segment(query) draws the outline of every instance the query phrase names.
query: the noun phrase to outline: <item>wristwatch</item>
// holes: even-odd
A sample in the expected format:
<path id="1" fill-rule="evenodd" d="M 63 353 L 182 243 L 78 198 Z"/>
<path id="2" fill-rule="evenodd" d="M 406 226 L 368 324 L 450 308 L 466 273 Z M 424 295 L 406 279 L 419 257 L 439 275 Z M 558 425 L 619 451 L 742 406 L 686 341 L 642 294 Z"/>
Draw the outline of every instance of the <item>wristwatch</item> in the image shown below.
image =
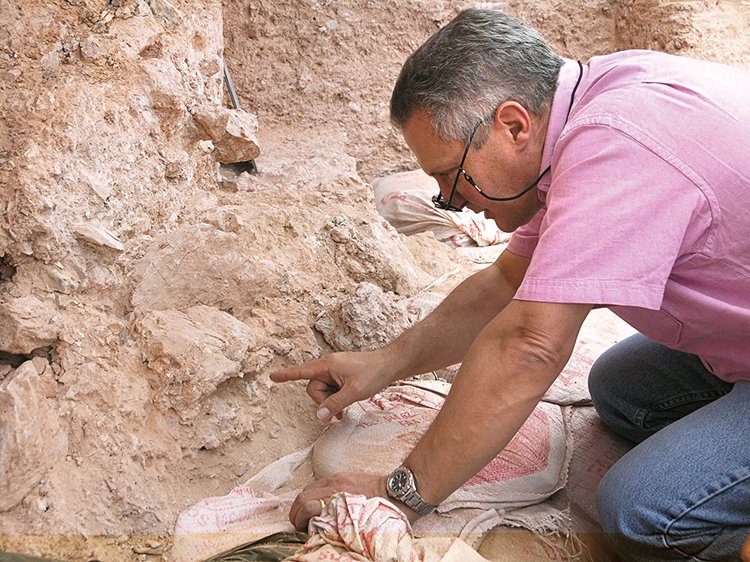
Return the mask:
<path id="1" fill-rule="evenodd" d="M 404 466 L 400 466 L 389 475 L 386 482 L 387 495 L 403 503 L 424 517 L 436 511 L 436 506 L 432 505 L 425 501 L 417 491 L 416 481 L 414 475 L 410 469 Z"/>

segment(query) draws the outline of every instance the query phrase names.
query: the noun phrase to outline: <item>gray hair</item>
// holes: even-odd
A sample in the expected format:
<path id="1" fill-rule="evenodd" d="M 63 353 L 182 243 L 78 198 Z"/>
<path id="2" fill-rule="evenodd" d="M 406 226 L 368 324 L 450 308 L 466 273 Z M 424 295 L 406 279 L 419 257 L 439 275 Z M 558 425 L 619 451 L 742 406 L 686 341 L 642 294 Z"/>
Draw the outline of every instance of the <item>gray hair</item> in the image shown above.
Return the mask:
<path id="1" fill-rule="evenodd" d="M 537 31 L 521 21 L 496 10 L 466 9 L 432 36 L 407 59 L 396 82 L 390 102 L 391 122 L 401 129 L 416 109 L 424 110 L 430 117 L 439 136 L 446 140 L 466 140 L 478 123 L 491 121 L 498 106 L 506 101 L 514 100 L 536 115 L 544 113 L 551 103 L 563 59 L 553 51 Z M 486 137 L 478 132 L 475 143 L 481 145 Z"/>

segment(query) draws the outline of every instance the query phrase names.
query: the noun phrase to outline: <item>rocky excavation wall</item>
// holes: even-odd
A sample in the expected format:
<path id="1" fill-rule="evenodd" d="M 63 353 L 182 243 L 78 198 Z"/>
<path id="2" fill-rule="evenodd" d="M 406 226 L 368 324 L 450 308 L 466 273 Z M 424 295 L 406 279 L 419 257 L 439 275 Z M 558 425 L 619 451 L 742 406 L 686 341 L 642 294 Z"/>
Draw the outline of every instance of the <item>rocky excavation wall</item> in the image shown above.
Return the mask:
<path id="1" fill-rule="evenodd" d="M 371 347 L 389 339 L 409 322 L 402 302 L 457 265 L 445 259 L 447 250 L 428 236 L 404 240 L 376 214 L 366 179 L 414 166 L 402 142 L 386 121 L 390 87 L 405 57 L 464 4 L 444 1 L 342 2 L 147 0 L 6 0 L 0 4 L 0 384 L 0 547 L 73 559 L 161 557 L 169 545 L 163 541 L 142 547 L 120 540 L 69 543 L 74 535 L 168 535 L 178 511 L 201 497 L 221 493 L 279 456 L 307 445 L 321 431 L 301 386 L 272 387 L 266 375 L 273 370 L 332 350 Z M 740 2 L 590 1 L 582 3 L 508 2 L 504 8 L 538 26 L 563 55 L 582 58 L 620 48 L 655 48 L 748 65 L 748 5 Z M 221 59 L 225 56 L 245 111 L 225 109 Z M 219 165 L 257 158 L 261 176 L 219 174 Z"/>
<path id="2" fill-rule="evenodd" d="M 388 126 L 387 107 L 393 85 L 404 59 L 432 33 L 452 19 L 458 9 L 469 5 L 503 9 L 537 27 L 561 55 L 583 59 L 617 50 L 645 48 L 710 59 L 750 68 L 750 4 L 745 0 L 587 0 L 576 2 L 548 0 L 477 3 L 440 0 L 406 0 L 382 2 L 347 0 L 332 2 L 282 0 L 271 1 L 224 1 L 226 54 L 243 106 L 259 116 L 262 135 L 274 135 L 278 129 L 295 129 L 301 135 L 316 135 L 322 129 L 345 138 L 345 150 L 357 159 L 357 169 L 366 181 L 390 172 L 416 167 L 398 133 Z"/>
<path id="3" fill-rule="evenodd" d="M 418 291 L 444 270 L 427 263 L 424 270 L 395 231 L 376 214 L 369 191 L 356 172 L 355 161 L 333 142 L 268 143 L 273 156 L 263 163 L 263 177 L 222 178 L 217 163 L 245 162 L 258 156 L 253 115 L 222 108 L 223 11 L 219 2 L 130 1 L 116 2 L 11 3 L 3 5 L 1 203 L 4 209 L 0 243 L 3 274 L 0 305 L 0 526 L 4 548 L 50 554 L 68 559 L 87 559 L 120 546 L 58 542 L 55 536 L 169 533 L 180 510 L 202 496 L 223 491 L 277 457 L 308 444 L 321 428 L 297 387 L 272 388 L 266 375 L 275 368 L 307 360 L 331 349 L 315 322 L 339 334 L 347 331 L 340 308 L 362 283 L 371 314 L 383 316 L 383 306 Z M 393 309 L 390 328 L 369 331 L 368 339 L 381 343 L 404 325 L 404 312 Z M 123 560 L 140 552 L 159 553 L 159 544 L 100 557 Z M 24 539 L 21 535 L 53 535 L 47 543 Z"/>

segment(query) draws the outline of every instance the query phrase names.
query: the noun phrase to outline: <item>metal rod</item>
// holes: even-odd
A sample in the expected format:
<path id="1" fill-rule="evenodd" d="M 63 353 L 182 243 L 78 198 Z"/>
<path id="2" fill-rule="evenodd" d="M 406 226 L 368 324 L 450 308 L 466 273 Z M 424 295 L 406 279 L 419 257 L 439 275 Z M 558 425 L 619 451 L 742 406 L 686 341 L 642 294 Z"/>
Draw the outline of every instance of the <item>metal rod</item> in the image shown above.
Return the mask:
<path id="1" fill-rule="evenodd" d="M 230 76 L 228 68 L 223 58 L 222 59 L 222 63 L 225 83 L 227 87 L 231 103 L 234 109 L 240 109 L 239 101 L 236 95 L 234 88 L 233 83 Z"/>

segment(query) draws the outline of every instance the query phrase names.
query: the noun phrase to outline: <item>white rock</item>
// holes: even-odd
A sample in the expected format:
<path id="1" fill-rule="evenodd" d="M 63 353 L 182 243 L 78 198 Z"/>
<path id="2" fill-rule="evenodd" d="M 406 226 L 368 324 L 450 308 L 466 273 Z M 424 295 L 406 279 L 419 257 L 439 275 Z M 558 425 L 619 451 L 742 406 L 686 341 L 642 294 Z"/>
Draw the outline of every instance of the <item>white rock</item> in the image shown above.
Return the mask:
<path id="1" fill-rule="evenodd" d="M 64 458 L 67 452 L 67 435 L 62 431 L 54 409 L 50 408 L 45 396 L 52 381 L 40 376 L 33 361 L 25 362 L 0 384 L 0 511 L 6 511 L 16 505 L 42 480 L 49 469 L 57 460 Z"/>
<path id="2" fill-rule="evenodd" d="M 78 226 L 74 228 L 74 232 L 78 238 L 95 245 L 109 248 L 118 251 L 124 251 L 124 246 L 116 235 L 103 228 L 87 223 Z"/>

